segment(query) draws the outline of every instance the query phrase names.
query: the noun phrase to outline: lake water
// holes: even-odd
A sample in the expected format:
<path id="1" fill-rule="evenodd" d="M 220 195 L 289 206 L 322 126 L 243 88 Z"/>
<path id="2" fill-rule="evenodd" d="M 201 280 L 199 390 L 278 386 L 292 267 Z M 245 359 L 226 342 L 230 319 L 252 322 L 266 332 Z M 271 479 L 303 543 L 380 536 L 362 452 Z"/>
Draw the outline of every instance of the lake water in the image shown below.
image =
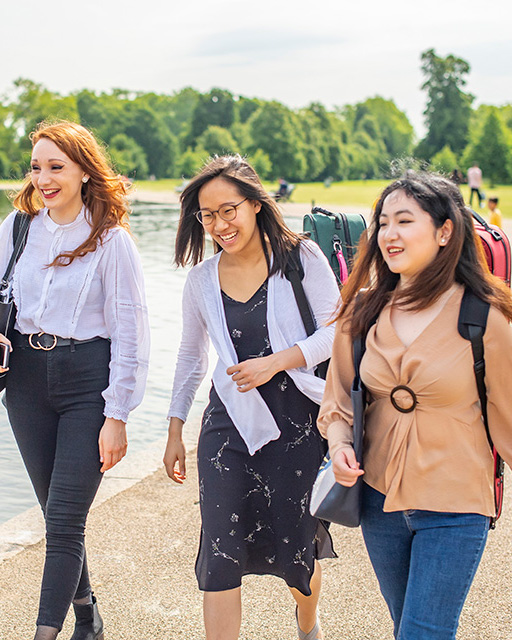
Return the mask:
<path id="1" fill-rule="evenodd" d="M 135 207 L 131 219 L 131 225 L 143 261 L 152 334 L 152 346 L 147 391 L 142 405 L 130 415 L 128 426 L 129 454 L 141 450 L 166 434 L 167 426 L 166 417 L 172 384 L 174 364 L 179 344 L 181 328 L 181 293 L 187 270 L 174 268 L 172 264 L 173 249 L 178 217 L 178 207 L 145 205 Z M 5 408 L 0 405 L 0 523 L 36 504 L 34 494 L 8 423 Z M 197 425 L 207 397 L 209 384 L 207 376 L 197 395 L 190 416 L 190 428 L 185 430 L 185 438 L 188 448 L 192 448 L 197 441 Z M 0 203 L 0 214 L 5 214 L 10 208 L 5 198 Z"/>
<path id="2" fill-rule="evenodd" d="M 147 388 L 144 400 L 140 407 L 130 415 L 128 426 L 129 454 L 142 450 L 166 434 L 167 427 L 166 417 L 169 403 L 173 377 L 173 371 L 181 334 L 181 294 L 187 273 L 186 269 L 176 269 L 172 264 L 173 250 L 179 212 L 177 206 L 145 205 L 136 205 L 131 218 L 131 225 L 143 262 L 150 319 L 152 344 Z M 12 434 L 4 407 L 0 404 L 0 523 L 35 505 L 36 499 Z M 206 402 L 210 385 L 210 375 L 207 375 L 196 395 L 184 432 L 184 439 L 188 449 L 196 446 L 200 417 Z M 12 209 L 5 195 L 0 189 L 0 218 Z M 298 231 L 301 225 L 301 218 L 293 218 L 287 221 L 294 230 Z M 216 361 L 216 355 L 210 352 L 210 374 Z"/>

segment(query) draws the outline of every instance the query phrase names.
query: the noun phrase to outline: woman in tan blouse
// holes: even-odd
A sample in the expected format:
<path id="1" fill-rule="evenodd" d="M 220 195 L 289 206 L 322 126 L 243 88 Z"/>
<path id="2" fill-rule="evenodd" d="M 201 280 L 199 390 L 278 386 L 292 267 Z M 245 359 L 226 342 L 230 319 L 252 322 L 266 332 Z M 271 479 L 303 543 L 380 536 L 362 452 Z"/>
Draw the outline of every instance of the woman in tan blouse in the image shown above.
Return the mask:
<path id="1" fill-rule="evenodd" d="M 394 623 L 394 637 L 403 640 L 446 640 L 455 638 L 460 613 L 485 546 L 490 516 L 494 516 L 493 461 L 479 406 L 470 342 L 459 336 L 457 324 L 461 300 L 466 287 L 491 304 L 484 340 L 489 425 L 493 442 L 507 464 L 512 464 L 512 421 L 509 398 L 512 373 L 512 297 L 509 289 L 488 272 L 470 215 L 457 188 L 449 180 L 430 174 L 411 173 L 387 187 L 376 204 L 367 242 L 360 249 L 358 261 L 342 293 L 344 302 L 338 317 L 332 360 L 318 422 L 321 433 L 328 439 L 336 480 L 347 487 L 363 476 L 362 531 L 371 560 Z M 370 396 L 365 418 L 364 471 L 358 467 L 352 445 L 352 411 L 349 392 L 353 379 L 352 338 L 366 333 L 366 351 L 361 364 L 361 376 Z M 353 304 L 359 289 L 366 288 L 360 302 Z"/>

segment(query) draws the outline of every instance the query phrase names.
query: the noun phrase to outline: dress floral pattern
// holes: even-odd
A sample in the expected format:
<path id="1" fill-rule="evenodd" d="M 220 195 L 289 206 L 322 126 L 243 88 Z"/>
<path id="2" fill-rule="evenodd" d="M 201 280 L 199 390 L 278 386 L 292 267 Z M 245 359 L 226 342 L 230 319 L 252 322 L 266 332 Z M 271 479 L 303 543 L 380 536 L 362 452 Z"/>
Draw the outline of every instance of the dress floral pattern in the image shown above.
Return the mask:
<path id="1" fill-rule="evenodd" d="M 326 524 L 309 515 L 309 504 L 312 485 L 327 445 L 317 431 L 316 422 L 319 407 L 300 392 L 284 371 L 257 389 L 271 410 L 281 431 L 281 436 L 251 456 L 213 386 L 210 392 L 210 401 L 204 413 L 198 447 L 199 490 L 202 521 L 201 540 L 196 565 L 196 573 L 200 589 L 207 591 L 222 591 L 240 586 L 242 576 L 249 574 L 272 574 L 283 578 L 290 587 L 294 587 L 307 596 L 311 593 L 309 585 L 315 558 L 335 557 Z M 266 323 L 267 287 L 266 281 L 248 302 L 241 303 L 222 293 L 227 323 L 239 361 L 272 354 Z"/>

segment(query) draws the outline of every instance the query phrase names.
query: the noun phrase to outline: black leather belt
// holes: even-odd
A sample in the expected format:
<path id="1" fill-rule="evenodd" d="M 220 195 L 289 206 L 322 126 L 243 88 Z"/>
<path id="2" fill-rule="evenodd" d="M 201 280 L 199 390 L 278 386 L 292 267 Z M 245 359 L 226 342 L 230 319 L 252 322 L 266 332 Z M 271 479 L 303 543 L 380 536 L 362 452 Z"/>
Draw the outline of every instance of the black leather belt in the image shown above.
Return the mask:
<path id="1" fill-rule="evenodd" d="M 49 351 L 57 347 L 62 347 L 67 346 L 73 348 L 77 345 L 88 343 L 104 339 L 98 336 L 89 339 L 79 340 L 72 338 L 63 338 L 52 334 L 42 333 L 22 334 L 15 331 L 12 338 L 12 343 L 14 347 L 29 348 L 37 350 Z"/>

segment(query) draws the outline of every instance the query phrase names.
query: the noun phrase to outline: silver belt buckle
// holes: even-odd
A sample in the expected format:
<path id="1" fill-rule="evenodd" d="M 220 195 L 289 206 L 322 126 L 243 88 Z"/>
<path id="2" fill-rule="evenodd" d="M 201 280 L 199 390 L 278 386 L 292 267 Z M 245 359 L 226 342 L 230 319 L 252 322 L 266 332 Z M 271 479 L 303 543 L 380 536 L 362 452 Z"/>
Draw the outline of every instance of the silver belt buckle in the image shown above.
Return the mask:
<path id="1" fill-rule="evenodd" d="M 52 334 L 46 334 L 49 335 L 53 335 L 53 344 L 49 346 L 44 346 L 39 342 L 39 338 L 46 333 L 41 331 L 38 334 L 32 333 L 29 335 L 28 340 L 30 347 L 36 350 L 41 350 L 48 351 L 52 350 L 56 347 L 57 343 L 57 336 Z M 35 335 L 36 344 L 33 343 L 33 338 Z"/>

